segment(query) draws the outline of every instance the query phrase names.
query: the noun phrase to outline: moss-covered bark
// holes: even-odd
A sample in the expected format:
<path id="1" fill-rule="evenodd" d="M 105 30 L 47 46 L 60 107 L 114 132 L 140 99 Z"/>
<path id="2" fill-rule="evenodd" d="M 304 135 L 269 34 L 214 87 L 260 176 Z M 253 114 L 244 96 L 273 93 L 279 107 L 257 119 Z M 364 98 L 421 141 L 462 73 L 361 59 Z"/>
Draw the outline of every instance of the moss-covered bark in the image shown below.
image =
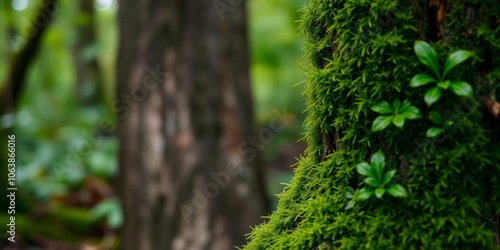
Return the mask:
<path id="1" fill-rule="evenodd" d="M 311 65 L 306 86 L 308 117 L 306 122 L 308 147 L 305 157 L 300 160 L 291 183 L 280 196 L 279 208 L 269 216 L 268 222 L 255 228 L 244 249 L 496 249 L 499 244 L 500 190 L 500 122 L 486 106 L 500 96 L 500 0 L 426 0 L 371 0 L 310 0 L 303 13 L 302 29 L 306 36 L 306 56 Z M 474 98 L 459 97 L 448 91 L 429 109 L 422 98 L 428 87 L 410 88 L 409 81 L 416 73 L 429 72 L 418 60 L 412 48 L 416 40 L 426 40 L 436 49 L 442 66 L 444 58 L 452 52 L 463 48 L 474 52 L 473 57 L 453 70 L 450 77 L 467 81 L 474 87 Z M 356 171 L 356 164 L 367 161 L 380 148 L 386 156 L 386 170 L 397 169 L 395 180 L 408 190 L 408 198 L 396 198 L 386 195 L 381 199 L 373 198 L 358 202 L 354 209 L 344 210 L 349 201 L 342 190 L 349 186 L 355 189 L 365 186 L 363 179 Z M 391 126 L 380 132 L 371 132 L 370 128 L 377 114 L 369 108 L 380 100 L 391 101 L 397 99 L 408 99 L 420 109 L 425 119 L 407 121 L 403 130 Z M 454 122 L 453 126 L 442 135 L 432 139 L 426 138 L 426 130 L 433 125 L 427 117 L 431 110 L 441 113 L 446 119 Z"/>

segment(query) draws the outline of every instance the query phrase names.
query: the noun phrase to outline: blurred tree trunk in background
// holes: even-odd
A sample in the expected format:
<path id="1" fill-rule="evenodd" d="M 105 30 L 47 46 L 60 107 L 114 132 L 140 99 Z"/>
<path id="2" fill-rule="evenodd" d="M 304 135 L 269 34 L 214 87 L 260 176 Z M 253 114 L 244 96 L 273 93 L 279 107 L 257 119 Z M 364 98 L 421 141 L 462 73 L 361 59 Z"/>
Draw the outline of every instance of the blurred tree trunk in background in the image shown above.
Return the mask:
<path id="1" fill-rule="evenodd" d="M 148 1 L 122 0 L 119 9 L 120 43 L 117 74 L 117 96 L 114 105 L 118 118 L 120 148 L 119 157 L 119 183 L 118 187 L 124 209 L 125 222 L 122 231 L 122 249 L 229 249 L 245 243 L 244 234 L 261 221 L 260 216 L 268 212 L 269 202 L 265 194 L 264 180 L 257 150 L 240 146 L 250 136 L 255 134 L 249 79 L 249 63 L 245 4 L 235 5 L 232 12 L 226 12 L 222 22 L 211 0 L 152 0 Z"/>
<path id="2" fill-rule="evenodd" d="M 96 36 L 96 24 L 95 7 L 95 0 L 83 0 L 79 2 L 79 15 L 82 21 L 77 24 L 78 39 L 73 52 L 75 60 L 75 64 L 77 80 L 77 95 L 79 99 L 79 103 L 83 105 L 92 105 L 100 103 L 106 104 L 104 85 L 100 73 L 100 69 L 98 59 L 98 42 Z"/>
<path id="3" fill-rule="evenodd" d="M 5 81 L 0 89 L 0 101 L 2 105 L 0 107 L 0 114 L 6 114 L 10 112 L 13 112 L 20 96 L 20 95 L 24 88 L 25 79 L 27 75 L 28 68 L 33 59 L 36 57 L 43 35 L 45 31 L 52 21 L 54 12 L 57 7 L 57 0 L 45 0 L 39 10 L 34 20 L 44 20 L 39 24 L 31 26 L 29 32 L 26 36 L 26 42 L 23 47 L 14 57 L 10 64 L 10 67 Z"/>

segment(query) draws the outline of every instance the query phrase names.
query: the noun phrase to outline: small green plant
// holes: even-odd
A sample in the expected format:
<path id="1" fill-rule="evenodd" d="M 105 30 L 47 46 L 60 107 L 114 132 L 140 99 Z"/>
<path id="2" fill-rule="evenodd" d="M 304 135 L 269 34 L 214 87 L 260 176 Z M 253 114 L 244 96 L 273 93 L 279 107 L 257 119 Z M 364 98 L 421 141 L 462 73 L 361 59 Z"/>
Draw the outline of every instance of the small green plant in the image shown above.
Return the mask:
<path id="1" fill-rule="evenodd" d="M 351 199 L 348 203 L 345 208 L 345 210 L 348 210 L 355 206 L 356 202 L 357 204 L 356 197 L 356 191 L 351 187 L 345 187 L 344 190 L 345 197 Z"/>
<path id="2" fill-rule="evenodd" d="M 347 198 L 351 198 L 345 209 L 350 209 L 355 205 L 357 201 L 365 200 L 371 198 L 374 194 L 377 198 L 381 199 L 386 192 L 395 197 L 407 197 L 407 192 L 400 184 L 390 184 L 397 170 L 393 170 L 384 172 L 385 162 L 385 156 L 379 149 L 372 157 L 370 163 L 363 162 L 358 164 L 356 167 L 358 173 L 366 177 L 364 181 L 368 186 L 356 191 L 349 187 L 343 190 Z"/>
<path id="3" fill-rule="evenodd" d="M 436 136 L 440 134 L 445 130 L 449 128 L 453 123 L 452 121 L 445 121 L 439 113 L 435 112 L 430 112 L 429 117 L 432 122 L 438 126 L 434 126 L 428 129 L 426 133 L 426 136 L 431 138 Z"/>
<path id="4" fill-rule="evenodd" d="M 391 122 L 397 127 L 401 129 L 403 128 L 406 119 L 416 119 L 423 118 L 418 108 L 411 106 L 411 104 L 407 99 L 401 104 L 400 100 L 396 99 L 391 106 L 387 101 L 381 101 L 372 106 L 371 109 L 376 112 L 382 114 L 374 120 L 371 130 L 375 132 L 384 130 Z"/>
<path id="5" fill-rule="evenodd" d="M 396 172 L 396 170 L 389 171 L 384 174 L 385 161 L 385 157 L 383 153 L 379 150 L 373 155 L 371 159 L 370 164 L 365 162 L 359 163 L 356 167 L 358 173 L 362 175 L 367 177 L 364 181 L 368 186 L 358 191 L 356 196 L 357 200 L 364 200 L 369 198 L 374 195 L 378 198 L 381 198 L 386 191 L 391 195 L 397 197 L 404 197 L 408 195 L 405 190 L 400 184 L 395 184 L 389 185 Z"/>
<path id="6" fill-rule="evenodd" d="M 449 89 L 458 96 L 472 96 L 473 91 L 471 85 L 465 81 L 455 80 L 448 80 L 447 75 L 454 67 L 468 59 L 471 55 L 471 52 L 466 50 L 459 50 L 451 54 L 446 61 L 442 72 L 440 72 L 436 53 L 432 46 L 423 41 L 416 41 L 414 48 L 415 52 L 421 63 L 425 65 L 433 72 L 435 77 L 423 73 L 415 75 L 410 82 L 410 87 L 417 87 L 432 83 L 436 83 L 436 86 L 430 89 L 425 93 L 424 98 L 427 105 L 430 106 L 434 103 L 439 100 L 442 95 L 442 91 Z"/>

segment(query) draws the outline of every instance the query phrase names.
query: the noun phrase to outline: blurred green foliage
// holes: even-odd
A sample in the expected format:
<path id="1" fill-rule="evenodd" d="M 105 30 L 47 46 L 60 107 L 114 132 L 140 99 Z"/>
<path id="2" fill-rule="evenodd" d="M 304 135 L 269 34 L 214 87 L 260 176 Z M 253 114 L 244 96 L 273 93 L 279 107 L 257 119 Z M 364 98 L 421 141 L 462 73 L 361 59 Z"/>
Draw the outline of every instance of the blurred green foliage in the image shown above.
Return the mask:
<path id="1" fill-rule="evenodd" d="M 253 0 L 248 2 L 250 15 L 249 22 L 251 53 L 251 75 L 257 118 L 260 123 L 264 123 L 274 115 L 270 107 L 278 108 L 287 107 L 288 111 L 300 115 L 306 108 L 302 97 L 303 85 L 297 85 L 304 80 L 304 71 L 299 67 L 305 67 L 305 61 L 302 56 L 303 40 L 299 35 L 298 27 L 296 21 L 300 17 L 298 10 L 307 1 L 303 0 Z"/>
<path id="2" fill-rule="evenodd" d="M 114 74 L 113 68 L 117 36 L 114 9 L 96 12 L 99 30 L 97 44 L 93 44 L 81 51 L 73 51 L 79 36 L 75 28 L 80 25 L 88 25 L 81 20 L 91 18 L 78 11 L 78 2 L 66 1 L 59 1 L 60 3 L 55 13 L 56 17 L 45 34 L 37 56 L 30 66 L 26 83 L 14 120 L 15 132 L 18 138 L 17 147 L 21 153 L 18 159 L 18 184 L 24 186 L 36 200 L 45 200 L 54 195 L 66 193 L 72 185 L 78 185 L 86 175 L 96 175 L 106 178 L 110 177 L 116 166 L 115 154 L 116 144 L 114 138 L 106 138 L 92 149 L 87 158 L 82 156 L 82 142 L 88 141 L 102 117 L 114 117 L 105 101 L 84 108 L 77 103 L 78 96 L 75 85 L 75 60 L 81 60 L 79 53 L 86 53 L 82 60 L 88 60 L 92 57 L 97 57 L 103 67 L 102 71 L 107 89 L 112 90 Z M 31 2 L 25 10 L 19 11 L 10 9 L 6 11 L 7 21 L 5 27 L 9 32 L 10 42 L 4 49 L 8 55 L 14 53 L 24 44 L 27 28 L 34 25 L 32 17 L 41 5 L 41 1 Z M 65 174 L 57 176 L 55 165 L 59 163 L 67 163 L 67 155 L 78 155 L 77 160 L 65 165 L 69 169 L 59 170 Z M 110 100 L 112 95 L 110 90 L 106 96 Z M 22 44 L 14 44 L 14 40 Z M 106 170 L 102 167 L 112 168 Z"/>
<path id="3" fill-rule="evenodd" d="M 251 59 L 251 76 L 255 108 L 258 123 L 262 126 L 266 126 L 270 119 L 274 116 L 273 109 L 284 110 L 289 113 L 296 115 L 296 121 L 292 123 L 288 129 L 279 133 L 268 146 L 263 154 L 268 161 L 278 154 L 278 150 L 286 144 L 295 142 L 301 138 L 303 130 L 302 125 L 305 115 L 305 99 L 302 97 L 305 61 L 302 55 L 303 39 L 299 34 L 297 19 L 301 16 L 298 11 L 306 1 L 302 0 L 255 0 L 247 2 L 250 14 L 249 20 Z"/>
<path id="4" fill-rule="evenodd" d="M 85 186 L 85 180 L 94 177 L 109 182 L 116 171 L 116 157 L 117 147 L 115 138 L 110 135 L 100 135 L 96 129 L 100 121 L 105 118 L 114 121 L 114 116 L 109 106 L 111 102 L 114 82 L 114 69 L 117 41 L 116 7 L 95 11 L 96 29 L 96 41 L 80 50 L 75 49 L 80 36 L 77 28 L 89 25 L 90 16 L 80 10 L 80 1 L 59 1 L 53 21 L 44 34 L 37 55 L 30 64 L 25 81 L 25 85 L 13 119 L 6 119 L 11 116 L 2 117 L 2 130 L 13 126 L 16 135 L 18 200 L 16 206 L 16 216 L 19 221 L 17 231 L 20 236 L 28 238 L 38 235 L 54 239 L 73 241 L 93 235 L 90 230 L 98 217 L 89 216 L 89 206 L 94 206 L 102 197 L 92 197 L 92 187 Z M 26 8 L 16 10 L 13 7 L 24 1 L 3 1 L 0 5 L 0 35 L 6 39 L 0 40 L 0 50 L 5 60 L 0 60 L 0 79 L 5 79 L 14 55 L 25 46 L 31 28 L 37 26 L 34 17 L 42 6 L 42 1 L 27 1 Z M 97 90 L 95 83 L 91 83 L 82 91 L 76 90 L 76 60 L 87 62 L 95 58 L 98 60 L 105 89 L 104 98 L 99 102 L 83 106 L 78 101 L 80 95 L 88 95 Z M 30 226 L 22 224 L 28 217 L 42 210 L 42 217 L 33 219 Z M 70 225 L 90 225 L 80 230 L 67 230 Z M 54 225 L 48 232 L 45 225 L 50 221 L 57 221 L 61 226 Z M 89 201 L 81 202 L 82 198 Z"/>
<path id="5" fill-rule="evenodd" d="M 302 137 L 303 129 L 302 123 L 305 117 L 305 100 L 302 95 L 304 88 L 303 84 L 306 64 L 302 55 L 303 38 L 299 33 L 297 21 L 300 17 L 299 9 L 305 4 L 307 0 L 253 0 L 247 2 L 249 10 L 250 47 L 251 51 L 251 77 L 257 122 L 263 127 L 267 126 L 270 120 L 274 116 L 273 109 L 283 110 L 296 116 L 295 121 L 291 123 L 287 129 L 278 133 L 266 148 L 263 153 L 267 162 L 275 160 L 280 153 L 291 154 L 286 152 L 280 152 L 286 144 L 295 143 Z M 273 204 L 277 206 L 277 198 L 275 194 L 280 193 L 283 187 L 282 183 L 288 183 L 292 176 L 291 171 L 273 170 L 268 170 L 268 195 L 273 198 Z M 297 157 L 297 155 L 288 155 L 288 157 Z"/>
<path id="6" fill-rule="evenodd" d="M 76 241 L 85 237 L 93 237 L 96 223 L 104 227 L 117 228 L 122 220 L 116 200 L 99 198 L 92 200 L 92 189 L 86 180 L 99 179 L 110 188 L 117 168 L 117 143 L 113 133 L 102 134 L 97 129 L 104 118 L 115 122 L 115 116 L 110 107 L 113 99 L 118 31 L 116 21 L 116 5 L 105 6 L 107 1 L 97 1 L 95 12 L 95 25 L 97 41 L 79 50 L 76 45 L 80 38 L 78 28 L 90 25 L 90 16 L 80 10 L 81 1 L 60 0 L 53 22 L 45 32 L 37 55 L 30 64 L 21 98 L 13 120 L 6 116 L 0 118 L 1 129 L 13 127 L 17 138 L 17 184 L 19 188 L 17 210 L 19 221 L 18 234 L 28 238 L 39 235 L 57 240 Z M 306 0 L 248 0 L 251 60 L 251 75 L 255 109 L 258 123 L 264 127 L 274 115 L 271 109 L 286 110 L 297 115 L 297 119 L 290 128 L 278 134 L 264 152 L 267 160 L 273 159 L 282 145 L 296 141 L 301 137 L 304 103 L 302 96 L 304 71 L 301 67 L 305 65 L 302 55 L 303 39 L 299 37 L 296 20 L 300 17 L 297 11 Z M 0 52 L 3 58 L 0 62 L 0 84 L 3 84 L 14 55 L 25 45 L 30 29 L 35 23 L 33 19 L 44 1 L 7 0 L 0 2 L 0 36 L 7 39 L 0 39 Z M 95 58 L 99 62 L 100 76 L 104 85 L 104 98 L 90 105 L 83 105 L 78 102 L 80 96 L 88 96 L 99 90 L 93 83 L 77 91 L 76 60 L 87 62 Z M 271 179 L 271 194 L 278 193 L 274 184 L 289 181 L 290 174 L 272 174 Z M 6 216 L 5 211 L 0 210 L 0 230 L 4 231 Z M 44 211 L 42 217 L 38 217 L 30 222 L 32 214 L 40 209 Z M 52 220 L 58 224 L 45 231 Z M 79 230 L 72 231 L 76 225 L 82 225 Z M 82 198 L 91 200 L 83 203 Z"/>

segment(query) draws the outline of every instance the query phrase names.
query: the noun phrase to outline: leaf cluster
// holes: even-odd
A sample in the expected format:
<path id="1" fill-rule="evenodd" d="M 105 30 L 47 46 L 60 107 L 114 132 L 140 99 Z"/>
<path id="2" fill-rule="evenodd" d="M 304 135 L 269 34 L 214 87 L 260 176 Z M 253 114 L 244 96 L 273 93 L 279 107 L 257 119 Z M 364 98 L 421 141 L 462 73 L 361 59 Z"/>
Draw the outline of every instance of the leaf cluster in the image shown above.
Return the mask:
<path id="1" fill-rule="evenodd" d="M 344 190 L 346 198 L 352 198 L 346 207 L 347 210 L 354 206 L 356 201 L 360 201 L 368 199 L 375 195 L 377 198 L 381 199 L 386 192 L 395 197 L 406 197 L 408 192 L 399 184 L 390 184 L 397 170 L 384 171 L 385 165 L 385 156 L 382 151 L 378 150 L 371 158 L 370 163 L 363 162 L 358 164 L 356 167 L 357 172 L 361 175 L 367 177 L 363 180 L 368 186 L 365 187 L 356 192 L 351 188 L 349 187 Z"/>
<path id="2" fill-rule="evenodd" d="M 417 87 L 426 85 L 430 83 L 434 83 L 437 85 L 426 91 L 424 98 L 427 105 L 430 106 L 441 98 L 443 91 L 448 89 L 459 96 L 470 97 L 473 93 L 471 85 L 465 81 L 448 79 L 448 73 L 459 64 L 468 59 L 472 53 L 466 50 L 459 50 L 448 56 L 445 63 L 442 71 L 440 71 L 436 52 L 432 46 L 426 42 L 422 41 L 417 41 L 414 46 L 414 50 L 420 62 L 429 68 L 435 76 L 433 76 L 423 73 L 418 74 L 413 77 L 410 82 L 410 87 Z"/>
<path id="3" fill-rule="evenodd" d="M 410 120 L 422 118 L 422 116 L 418 108 L 412 106 L 410 102 L 406 100 L 401 104 L 400 100 L 396 99 L 391 106 L 387 101 L 381 101 L 372 106 L 371 109 L 376 112 L 382 114 L 374 120 L 371 130 L 375 132 L 384 130 L 388 126 L 392 123 L 397 127 L 401 129 L 403 128 L 406 119 L 410 119 Z"/>

